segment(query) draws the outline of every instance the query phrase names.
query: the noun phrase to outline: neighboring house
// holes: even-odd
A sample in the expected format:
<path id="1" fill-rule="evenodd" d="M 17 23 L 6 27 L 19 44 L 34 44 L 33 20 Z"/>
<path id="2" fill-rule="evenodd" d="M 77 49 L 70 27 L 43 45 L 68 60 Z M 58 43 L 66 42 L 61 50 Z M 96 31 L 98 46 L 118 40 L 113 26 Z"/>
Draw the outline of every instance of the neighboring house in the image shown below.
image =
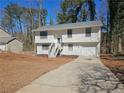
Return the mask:
<path id="1" fill-rule="evenodd" d="M 23 44 L 14 37 L 12 37 L 6 32 L 2 29 L 0 27 L 0 51 L 7 51 L 19 53 L 20 52 L 23 50 Z"/>
<path id="2" fill-rule="evenodd" d="M 35 35 L 35 40 L 37 51 L 35 52 L 39 55 L 42 54 L 46 54 L 50 57 L 56 57 L 58 55 L 75 55 L 90 56 L 99 57 L 100 51 L 100 46 L 101 32 L 102 22 L 100 21 L 87 21 L 89 22 L 72 23 L 64 24 L 49 26 L 44 26 L 37 29 L 34 29 L 33 31 Z"/>

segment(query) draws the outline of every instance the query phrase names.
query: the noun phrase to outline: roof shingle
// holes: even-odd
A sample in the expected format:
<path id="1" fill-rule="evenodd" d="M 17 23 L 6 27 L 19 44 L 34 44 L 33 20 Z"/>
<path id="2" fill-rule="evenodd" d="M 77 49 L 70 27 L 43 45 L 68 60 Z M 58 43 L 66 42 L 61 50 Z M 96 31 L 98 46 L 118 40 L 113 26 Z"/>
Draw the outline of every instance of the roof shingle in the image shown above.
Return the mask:
<path id="1" fill-rule="evenodd" d="M 37 31 L 49 31 L 54 30 L 54 31 L 58 30 L 69 29 L 80 28 L 93 27 L 99 27 L 103 26 L 102 22 L 100 21 L 88 21 L 86 22 L 71 23 L 63 24 L 48 26 L 43 26 L 33 30 L 34 32 Z"/>

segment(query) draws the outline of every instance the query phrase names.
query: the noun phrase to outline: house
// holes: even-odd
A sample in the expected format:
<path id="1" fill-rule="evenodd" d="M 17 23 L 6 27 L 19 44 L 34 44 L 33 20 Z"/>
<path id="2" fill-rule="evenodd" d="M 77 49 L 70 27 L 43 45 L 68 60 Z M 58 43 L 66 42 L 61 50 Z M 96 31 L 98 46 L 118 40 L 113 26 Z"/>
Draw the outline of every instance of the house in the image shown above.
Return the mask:
<path id="1" fill-rule="evenodd" d="M 35 38 L 36 50 L 37 55 L 39 55 L 44 54 L 49 56 L 47 57 L 56 57 L 58 55 L 80 55 L 89 57 L 90 56 L 99 57 L 100 51 L 100 45 L 101 33 L 101 29 L 102 25 L 103 25 L 101 21 L 88 21 L 88 22 L 70 23 L 66 24 L 62 24 L 50 26 L 46 26 L 40 27 L 36 29 L 33 30 L 34 34 L 35 34 Z"/>
<path id="2" fill-rule="evenodd" d="M 23 50 L 23 44 L 14 37 L 10 37 L 12 36 L 10 35 L 1 28 L 0 29 L 0 51 L 7 51 L 19 53 L 20 52 Z"/>

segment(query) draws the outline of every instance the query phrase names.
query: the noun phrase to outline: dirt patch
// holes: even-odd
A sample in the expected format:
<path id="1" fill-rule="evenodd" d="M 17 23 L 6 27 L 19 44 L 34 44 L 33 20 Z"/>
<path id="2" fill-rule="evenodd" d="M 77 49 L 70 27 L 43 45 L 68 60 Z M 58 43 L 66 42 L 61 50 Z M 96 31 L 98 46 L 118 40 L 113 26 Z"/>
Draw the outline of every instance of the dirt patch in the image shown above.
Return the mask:
<path id="1" fill-rule="evenodd" d="M 121 82 L 124 84 L 124 60 L 116 60 L 112 59 L 112 58 L 109 54 L 108 56 L 106 55 L 107 56 L 102 56 L 101 59 L 102 63 L 110 69 L 116 76 L 120 81 Z"/>
<path id="2" fill-rule="evenodd" d="M 58 67 L 75 59 L 75 57 L 65 57 L 67 56 L 62 57 L 52 58 L 48 59 L 48 58 L 44 56 L 45 57 L 39 56 L 34 56 L 30 54 L 21 54 L 7 53 L 3 52 L 5 53 L 0 53 L 0 93 L 14 93 L 14 92 L 28 84 L 35 79 L 47 72 Z"/>

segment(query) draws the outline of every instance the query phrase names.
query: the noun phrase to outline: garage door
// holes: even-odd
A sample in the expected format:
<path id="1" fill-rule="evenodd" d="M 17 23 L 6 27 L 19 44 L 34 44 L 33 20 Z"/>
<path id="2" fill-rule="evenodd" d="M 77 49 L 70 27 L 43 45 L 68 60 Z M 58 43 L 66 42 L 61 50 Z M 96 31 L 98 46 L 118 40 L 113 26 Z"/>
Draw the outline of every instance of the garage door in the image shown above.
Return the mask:
<path id="1" fill-rule="evenodd" d="M 82 47 L 82 55 L 85 56 L 96 56 L 96 47 Z"/>

